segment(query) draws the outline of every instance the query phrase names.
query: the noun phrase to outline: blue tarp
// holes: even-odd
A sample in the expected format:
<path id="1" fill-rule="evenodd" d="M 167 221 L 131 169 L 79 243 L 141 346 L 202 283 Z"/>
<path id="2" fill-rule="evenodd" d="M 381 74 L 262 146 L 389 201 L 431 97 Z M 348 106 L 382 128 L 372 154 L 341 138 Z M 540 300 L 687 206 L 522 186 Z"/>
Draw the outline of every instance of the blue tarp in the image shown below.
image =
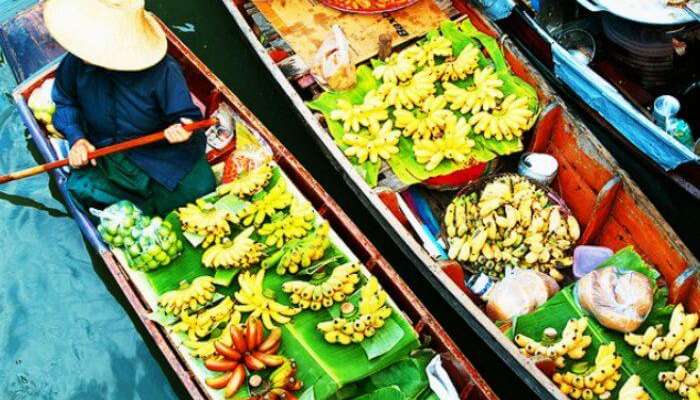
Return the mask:
<path id="1" fill-rule="evenodd" d="M 478 0 L 477 2 L 481 5 L 484 12 L 489 18 L 496 21 L 507 18 L 511 13 L 515 3 L 513 0 Z"/>
<path id="2" fill-rule="evenodd" d="M 552 42 L 551 47 L 556 76 L 572 89 L 585 103 L 594 109 L 603 117 L 628 140 L 640 150 L 651 158 L 666 171 L 672 170 L 685 163 L 699 162 L 700 158 L 657 126 L 637 109 L 610 84 L 587 66 L 578 62 L 559 44 Z"/>

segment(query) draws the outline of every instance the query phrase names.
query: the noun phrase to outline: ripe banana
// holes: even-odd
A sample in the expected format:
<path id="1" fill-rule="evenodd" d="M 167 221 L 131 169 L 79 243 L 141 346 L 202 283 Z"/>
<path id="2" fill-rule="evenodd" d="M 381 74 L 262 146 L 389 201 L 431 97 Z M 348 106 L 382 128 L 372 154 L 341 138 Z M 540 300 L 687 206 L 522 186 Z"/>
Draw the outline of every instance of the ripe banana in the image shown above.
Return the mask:
<path id="1" fill-rule="evenodd" d="M 178 316 L 183 312 L 190 310 L 195 310 L 211 302 L 214 296 L 216 290 L 213 277 L 209 276 L 201 276 L 196 278 L 190 283 L 183 281 L 180 285 L 179 289 L 170 291 L 163 294 L 159 297 L 158 304 L 164 309 L 166 313 Z"/>
<path id="2" fill-rule="evenodd" d="M 695 313 L 685 313 L 684 308 L 682 304 L 678 304 L 674 309 L 672 313 L 669 325 L 669 329 L 666 335 L 662 335 L 661 327 L 649 326 L 643 335 L 631 333 L 626 334 L 624 338 L 626 342 L 634 347 L 635 354 L 641 357 L 646 357 L 653 361 L 661 359 L 666 360 L 672 359 L 676 356 L 684 353 L 686 349 L 700 338 L 700 328 L 697 327 L 699 316 Z"/>
<path id="3" fill-rule="evenodd" d="M 338 120 L 343 122 L 343 128 L 346 133 L 353 132 L 358 132 L 362 127 L 369 128 L 378 129 L 380 125 L 381 121 L 385 121 L 389 117 L 387 105 L 382 97 L 373 90 L 366 94 L 362 104 L 355 105 L 343 99 L 338 100 L 336 109 L 331 111 L 330 116 L 331 120 Z"/>
<path id="4" fill-rule="evenodd" d="M 264 269 L 275 267 L 278 274 L 282 275 L 288 272 L 295 275 L 302 268 L 310 266 L 313 262 L 322 258 L 326 250 L 330 246 L 329 232 L 330 228 L 327 222 L 324 222 L 307 236 L 301 239 L 294 239 L 289 241 L 279 250 L 263 261 L 262 266 Z"/>
<path id="5" fill-rule="evenodd" d="M 250 313 L 249 318 L 260 318 L 264 324 L 266 328 L 271 330 L 275 328 L 275 323 L 286 324 L 290 322 L 292 317 L 301 311 L 301 309 L 289 307 L 281 304 L 266 296 L 264 292 L 263 284 L 265 273 L 265 269 L 261 269 L 255 274 L 245 271 L 240 274 L 238 278 L 240 289 L 234 295 L 239 304 L 235 306 L 235 310 L 242 313 Z"/>
<path id="6" fill-rule="evenodd" d="M 549 345 L 545 345 L 521 334 L 516 335 L 515 340 L 516 344 L 521 347 L 521 351 L 528 357 L 536 356 L 541 357 L 546 357 L 554 361 L 559 367 L 563 367 L 565 362 L 564 357 L 576 360 L 583 358 L 585 355 L 585 350 L 591 343 L 591 337 L 583 334 L 587 330 L 588 321 L 586 317 L 569 320 L 566 325 L 559 340 Z"/>
<path id="7" fill-rule="evenodd" d="M 223 343 L 227 346 L 231 346 L 232 340 L 230 334 L 230 326 L 240 324 L 241 320 L 241 314 L 237 312 L 234 312 L 227 324 L 221 331 L 220 335 L 216 337 L 211 337 L 205 340 L 195 340 L 187 339 L 182 342 L 187 347 L 190 354 L 194 357 L 206 360 L 216 354 L 215 342 L 219 342 Z"/>
<path id="8" fill-rule="evenodd" d="M 281 178 L 278 183 L 263 197 L 254 201 L 249 205 L 238 212 L 235 216 L 233 222 L 242 224 L 244 226 L 248 226 L 252 225 L 259 226 L 264 222 L 266 218 L 273 215 L 279 210 L 286 208 L 291 204 L 293 197 L 286 189 L 286 182 Z"/>
<path id="9" fill-rule="evenodd" d="M 435 65 L 432 67 L 434 72 L 438 75 L 443 82 L 463 80 L 472 75 L 477 70 L 479 65 L 478 62 L 481 54 L 480 50 L 471 44 L 469 44 L 464 48 L 456 59 L 447 61 L 441 64 Z"/>
<path id="10" fill-rule="evenodd" d="M 406 81 L 412 77 L 416 69 L 413 61 L 396 53 L 394 53 L 383 62 L 385 63 L 373 69 L 372 73 L 375 78 L 380 79 L 384 82 L 394 84 L 400 81 Z"/>
<path id="11" fill-rule="evenodd" d="M 350 157 L 355 156 L 360 164 L 368 160 L 375 163 L 381 159 L 389 159 L 395 154 L 399 152 L 398 143 L 401 131 L 392 129 L 392 121 L 388 120 L 380 127 L 370 126 L 366 134 L 345 134 L 342 139 L 348 147 L 344 150 L 344 154 Z"/>
<path id="12" fill-rule="evenodd" d="M 322 307 L 327 308 L 338 302 L 342 302 L 351 294 L 355 291 L 355 286 L 360 280 L 358 273 L 361 269 L 358 263 L 346 263 L 335 268 L 328 279 L 319 284 L 315 284 L 305 281 L 290 281 L 283 284 L 282 288 L 284 292 L 289 293 L 291 302 L 302 309 L 320 310 Z"/>
<path id="13" fill-rule="evenodd" d="M 453 119 L 448 120 L 443 136 L 435 139 L 423 139 L 415 141 L 414 146 L 414 153 L 418 162 L 425 165 L 426 170 L 430 171 L 437 167 L 445 159 L 454 161 L 458 163 L 466 163 L 469 159 L 470 150 L 475 146 L 475 142 L 467 136 L 469 132 L 469 127 L 464 117 L 460 117 L 457 121 Z"/>
<path id="14" fill-rule="evenodd" d="M 477 270 L 495 278 L 502 277 L 507 268 L 532 268 L 548 274 L 558 280 L 564 279 L 558 268 L 571 266 L 573 262 L 572 258 L 568 253 L 579 238 L 580 228 L 574 216 L 564 214 L 559 206 L 555 204 L 551 205 L 547 194 L 526 179 L 517 175 L 507 175 L 488 182 L 479 193 L 472 193 L 467 196 L 457 196 L 446 209 L 444 220 L 449 246 L 448 255 L 451 259 L 474 264 Z"/>
<path id="15" fill-rule="evenodd" d="M 235 237 L 233 240 L 225 239 L 223 243 L 212 246 L 205 251 L 202 257 L 202 264 L 207 267 L 212 268 L 239 268 L 246 269 L 258 264 L 263 256 L 263 252 L 266 246 L 261 243 L 257 243 L 253 240 L 249 238 L 255 228 L 249 227 Z"/>
<path id="16" fill-rule="evenodd" d="M 392 309 L 386 303 L 388 296 L 386 292 L 380 287 L 376 278 L 372 276 L 368 280 L 367 284 L 360 289 L 360 298 L 358 316 L 352 319 L 348 319 L 339 317 L 329 321 L 320 322 L 317 327 L 324 335 L 324 339 L 330 343 L 339 343 L 343 345 L 362 342 L 365 338 L 373 336 L 377 330 L 384 326 L 386 320 L 391 315 Z"/>
<path id="17" fill-rule="evenodd" d="M 436 57 L 448 57 L 452 56 L 452 42 L 448 39 L 442 36 L 436 36 L 418 45 L 411 46 L 401 51 L 400 56 L 415 63 L 419 67 L 435 65 Z"/>
<path id="18" fill-rule="evenodd" d="M 214 243 L 220 243 L 222 239 L 230 233 L 229 221 L 234 221 L 234 216 L 228 211 L 216 208 L 211 204 L 200 199 L 194 204 L 191 203 L 183 207 L 178 210 L 178 215 L 182 224 L 183 231 L 206 237 L 202 243 L 202 247 L 206 248 Z"/>
<path id="19" fill-rule="evenodd" d="M 445 90 L 444 95 L 449 103 L 452 110 L 458 110 L 462 113 L 470 113 L 474 114 L 483 111 L 494 109 L 497 105 L 497 101 L 504 96 L 500 88 L 503 84 L 491 66 L 475 71 L 473 85 L 466 90 L 448 82 L 443 84 Z"/>
<path id="20" fill-rule="evenodd" d="M 420 106 L 426 98 L 435 93 L 435 85 L 436 77 L 431 71 L 426 69 L 419 72 L 412 76 L 410 80 L 398 83 L 384 82 L 377 90 L 377 94 L 384 99 L 385 104 L 389 106 L 393 106 L 397 109 L 412 109 L 416 106 Z"/>
<path id="21" fill-rule="evenodd" d="M 498 107 L 491 112 L 483 111 L 477 112 L 470 118 L 469 123 L 473 128 L 476 133 L 482 133 L 486 139 L 493 138 L 499 140 L 510 140 L 521 137 L 524 131 L 528 129 L 533 112 L 528 108 L 528 99 L 524 97 L 519 98 L 514 95 L 509 95 Z"/>
<path id="22" fill-rule="evenodd" d="M 261 190 L 269 181 L 273 174 L 272 166 L 268 163 L 266 163 L 255 169 L 246 172 L 240 175 L 233 181 L 222 185 L 217 188 L 217 193 L 222 196 L 225 195 L 232 194 L 241 198 L 245 198 L 251 196 Z"/>
<path id="23" fill-rule="evenodd" d="M 288 240 L 305 237 L 312 228 L 315 217 L 315 213 L 310 203 L 294 200 L 290 208 L 289 214 L 265 224 L 257 231 L 259 235 L 265 236 L 265 244 L 268 246 L 282 247 Z"/>
<path id="24" fill-rule="evenodd" d="M 594 365 L 589 371 L 582 375 L 571 372 L 562 373 L 555 373 L 553 377 L 553 381 L 558 384 L 560 389 L 564 394 L 573 399 L 584 399 L 591 400 L 595 398 L 610 398 L 612 392 L 616 387 L 618 382 L 622 376 L 619 370 L 622 364 L 622 358 L 615 354 L 615 342 L 610 342 L 609 344 L 601 345 L 598 350 Z"/>
<path id="25" fill-rule="evenodd" d="M 430 139 L 442 133 L 448 123 L 456 119 L 455 115 L 449 110 L 445 109 L 447 102 L 443 95 L 435 97 L 432 96 L 425 99 L 420 112 L 415 113 L 411 111 L 403 109 L 397 109 L 394 113 L 397 128 L 402 128 L 403 136 L 411 136 L 414 140 L 425 139 Z"/>
<path id="26" fill-rule="evenodd" d="M 189 340 L 196 341 L 207 336 L 220 325 L 229 321 L 235 313 L 233 300 L 227 296 L 220 302 L 214 306 L 203 310 L 195 314 L 191 315 L 186 312 L 180 314 L 181 320 L 172 326 L 173 331 L 178 332 L 186 332 L 188 336 Z"/>
<path id="27" fill-rule="evenodd" d="M 618 400 L 651 400 L 650 396 L 641 385 L 640 376 L 635 374 L 629 377 L 628 379 L 621 388 L 618 395 Z"/>

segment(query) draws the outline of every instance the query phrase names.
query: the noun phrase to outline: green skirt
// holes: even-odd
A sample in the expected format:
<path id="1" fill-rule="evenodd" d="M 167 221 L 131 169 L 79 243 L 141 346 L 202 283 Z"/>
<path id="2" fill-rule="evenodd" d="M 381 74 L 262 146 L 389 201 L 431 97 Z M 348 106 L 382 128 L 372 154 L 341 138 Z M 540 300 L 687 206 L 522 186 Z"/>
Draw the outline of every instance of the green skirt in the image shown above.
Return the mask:
<path id="1" fill-rule="evenodd" d="M 71 172 L 67 184 L 68 190 L 76 201 L 86 210 L 92 208 L 102 209 L 121 200 L 128 200 L 132 202 L 148 215 L 159 215 L 164 216 L 175 209 L 214 191 L 216 185 L 214 176 L 210 166 L 204 158 L 197 162 L 190 173 L 183 178 L 172 192 L 151 178 L 141 169 L 122 154 L 114 154 L 99 159 L 96 167 L 85 167 Z"/>

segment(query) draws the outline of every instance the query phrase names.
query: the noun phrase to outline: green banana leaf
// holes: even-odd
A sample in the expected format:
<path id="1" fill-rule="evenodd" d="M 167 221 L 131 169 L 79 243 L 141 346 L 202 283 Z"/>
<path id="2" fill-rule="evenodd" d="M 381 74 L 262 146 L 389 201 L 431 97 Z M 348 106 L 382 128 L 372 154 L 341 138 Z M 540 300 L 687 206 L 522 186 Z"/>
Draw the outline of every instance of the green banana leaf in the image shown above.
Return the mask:
<path id="1" fill-rule="evenodd" d="M 536 340 L 541 340 L 545 328 L 552 327 L 561 332 L 570 318 L 588 317 L 588 333 L 592 338 L 592 342 L 583 360 L 568 360 L 565 370 L 570 370 L 573 365 L 586 360 L 591 366 L 600 345 L 614 342 L 618 353 L 623 359 L 621 370 L 623 377 L 612 395 L 616 398 L 617 392 L 627 378 L 633 374 L 639 374 L 641 383 L 653 399 L 675 399 L 674 395 L 667 391 L 657 378 L 659 373 L 675 369 L 673 361 L 654 361 L 639 357 L 634 352 L 634 348 L 625 342 L 623 334 L 603 327 L 579 305 L 575 295 L 574 284 L 564 288 L 537 310 L 532 313 L 517 318 L 512 329 L 511 338 L 518 334 L 523 334 Z M 620 251 L 603 264 L 642 273 L 651 278 L 659 274 L 645 263 L 629 246 Z M 638 332 L 642 332 L 649 326 L 662 323 L 667 329 L 672 307 L 667 304 L 667 290 L 663 288 L 656 291 L 654 305 L 650 314 Z M 694 347 L 689 346 L 684 354 L 691 355 Z"/>

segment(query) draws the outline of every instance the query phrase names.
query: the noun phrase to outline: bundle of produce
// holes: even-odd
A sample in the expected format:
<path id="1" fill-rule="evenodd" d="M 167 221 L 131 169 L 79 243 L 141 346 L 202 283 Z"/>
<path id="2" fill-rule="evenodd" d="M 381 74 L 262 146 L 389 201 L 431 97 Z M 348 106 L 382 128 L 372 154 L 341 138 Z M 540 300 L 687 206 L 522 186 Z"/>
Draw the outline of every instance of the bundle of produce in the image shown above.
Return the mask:
<path id="1" fill-rule="evenodd" d="M 174 332 L 181 332 L 185 333 L 190 341 L 197 341 L 210 335 L 216 329 L 223 328 L 236 313 L 234 309 L 235 304 L 231 298 L 227 296 L 221 301 L 212 307 L 202 309 L 195 313 L 182 312 L 180 315 L 181 320 L 170 327 Z M 236 318 L 240 319 L 240 315 Z"/>
<path id="2" fill-rule="evenodd" d="M 264 255 L 265 245 L 261 243 L 257 243 L 250 237 L 254 230 L 254 227 L 249 227 L 240 233 L 232 239 L 224 238 L 221 243 L 213 245 L 206 250 L 202 257 L 202 264 L 207 267 L 214 268 L 237 268 L 246 269 L 258 264 Z"/>
<path id="3" fill-rule="evenodd" d="M 669 324 L 667 333 L 663 335 L 663 326 L 649 326 L 642 334 L 626 333 L 625 340 L 629 345 L 634 346 L 635 354 L 640 357 L 647 357 L 653 361 L 660 360 L 670 360 L 684 353 L 687 348 L 696 342 L 700 337 L 700 328 L 697 327 L 699 318 L 697 313 L 685 313 L 684 308 L 682 304 L 678 304 L 674 309 Z"/>
<path id="4" fill-rule="evenodd" d="M 554 382 L 558 384 L 561 391 L 573 399 L 580 399 L 591 400 L 595 398 L 603 399 L 607 399 L 611 398 L 611 392 L 616 388 L 618 383 L 622 376 L 618 371 L 622 365 L 622 358 L 615 353 L 615 342 L 599 346 L 593 367 L 588 368 L 582 373 L 567 372 L 563 374 L 557 373 L 552 378 Z"/>
<path id="5" fill-rule="evenodd" d="M 232 181 L 219 186 L 216 191 L 220 195 L 225 195 L 232 194 L 241 198 L 245 198 L 253 195 L 263 189 L 273 176 L 273 169 L 269 162 L 257 168 L 245 172 L 239 175 Z"/>
<path id="6" fill-rule="evenodd" d="M 618 396 L 618 400 L 651 400 L 651 397 L 649 395 L 640 384 L 640 377 L 637 375 L 632 375 L 623 385 L 620 390 Z"/>
<path id="7" fill-rule="evenodd" d="M 387 318 L 391 315 L 392 311 L 391 307 L 386 304 L 388 297 L 387 293 L 380 287 L 376 277 L 370 277 L 366 285 L 361 288 L 359 306 L 356 314 L 353 303 L 344 303 L 340 310 L 347 316 L 335 318 L 332 320 L 319 323 L 317 327 L 324 335 L 324 339 L 330 343 L 338 343 L 344 345 L 348 345 L 351 343 L 359 343 L 370 337 L 374 336 L 377 330 L 383 327 Z"/>
<path id="8" fill-rule="evenodd" d="M 672 370 L 660 372 L 658 375 L 659 382 L 663 383 L 666 390 L 673 393 L 677 393 L 683 398 L 688 398 L 697 397 L 700 392 L 700 360 L 700 343 L 699 341 L 691 357 L 685 355 L 676 357 L 675 361 L 676 367 Z"/>
<path id="9" fill-rule="evenodd" d="M 279 211 L 290 206 L 293 199 L 293 195 L 287 191 L 285 181 L 281 178 L 268 193 L 261 193 L 261 197 L 254 196 L 251 203 L 236 213 L 233 222 L 244 226 L 253 225 L 257 227 L 262 225 L 268 217 L 270 217 Z"/>
<path id="10" fill-rule="evenodd" d="M 286 324 L 290 322 L 293 316 L 299 313 L 302 309 L 286 306 L 274 300 L 274 292 L 264 289 L 263 284 L 265 273 L 265 269 L 261 269 L 255 274 L 246 271 L 240 274 L 238 280 L 241 289 L 235 293 L 235 297 L 239 304 L 235 306 L 235 310 L 242 313 L 250 313 L 248 318 L 261 319 L 267 329 L 274 329 L 275 323 Z"/>
<path id="11" fill-rule="evenodd" d="M 357 71 L 357 85 L 351 90 L 325 93 L 308 105 L 323 113 L 330 132 L 339 146 L 371 185 L 375 185 L 382 162 L 386 162 L 400 181 L 408 185 L 451 173 L 522 150 L 521 137 L 532 125 L 539 110 L 538 98 L 533 88 L 512 74 L 496 40 L 478 31 L 468 20 L 458 24 L 448 21 L 441 24 L 440 31 L 433 31 L 417 43 L 393 54 L 384 61 L 372 60 L 371 66 L 360 66 Z"/>
<path id="12" fill-rule="evenodd" d="M 487 181 L 480 190 L 458 195 L 447 207 L 444 217 L 444 223 L 449 246 L 448 257 L 468 264 L 472 270 L 484 273 L 495 278 L 503 278 L 507 268 L 530 268 L 548 274 L 558 281 L 564 279 L 559 269 L 571 266 L 573 261 L 570 251 L 580 235 L 580 229 L 577 221 L 568 211 L 553 201 L 549 192 L 523 177 L 516 175 L 501 175 Z"/>
<path id="13" fill-rule="evenodd" d="M 214 283 L 214 278 L 209 276 L 201 276 L 196 278 L 190 283 L 183 281 L 178 289 L 166 292 L 159 297 L 158 305 L 164 309 L 166 313 L 178 316 L 184 312 L 195 311 L 213 301 L 216 290 Z"/>
<path id="14" fill-rule="evenodd" d="M 281 213 L 273 215 L 272 220 L 260 227 L 257 231 L 258 234 L 265 237 L 265 244 L 268 246 L 282 247 L 288 240 L 303 238 L 313 228 L 313 224 L 315 217 L 315 213 L 309 202 L 294 200 L 291 206 L 288 214 Z"/>
<path id="15" fill-rule="evenodd" d="M 202 247 L 206 248 L 213 244 L 217 244 L 221 243 L 222 239 L 230 234 L 231 230 L 229 221 L 235 221 L 235 216 L 227 210 L 215 207 L 212 203 L 199 199 L 195 203 L 191 203 L 179 209 L 178 213 L 182 226 L 183 231 L 203 237 Z"/>
<path id="16" fill-rule="evenodd" d="M 335 267 L 328 278 L 317 283 L 305 281 L 289 281 L 284 283 L 282 287 L 283 291 L 291 294 L 290 299 L 293 304 L 303 309 L 319 310 L 323 307 L 327 308 L 336 303 L 344 301 L 347 296 L 355 292 L 355 286 L 360 280 L 359 274 L 360 266 L 358 263 L 348 263 Z"/>
<path id="17" fill-rule="evenodd" d="M 528 356 L 546 357 L 553 360 L 558 368 L 563 368 L 565 365 L 565 356 L 570 359 L 578 360 L 584 357 L 586 349 L 591 343 L 591 337 L 584 334 L 588 325 L 588 319 L 584 317 L 577 320 L 573 319 L 568 321 L 563 331 L 559 340 L 557 340 L 558 334 L 557 329 L 550 327 L 545 329 L 543 342 L 539 342 L 525 335 L 521 334 L 516 335 L 514 341 L 520 346 L 523 353 Z"/>
<path id="18" fill-rule="evenodd" d="M 295 274 L 303 268 L 309 267 L 313 262 L 321 259 L 330 244 L 329 234 L 330 228 L 328 222 L 323 222 L 305 237 L 288 241 L 284 246 L 262 262 L 261 266 L 265 269 L 275 267 L 278 274 L 282 275 L 288 273 Z"/>
<path id="19" fill-rule="evenodd" d="M 559 290 L 559 286 L 555 280 L 549 276 L 538 271 L 528 270 L 518 268 L 510 271 L 503 280 L 496 283 L 484 296 L 487 301 L 486 308 L 487 315 L 494 321 L 507 321 L 513 318 L 533 311 L 542 305 Z"/>
<path id="20" fill-rule="evenodd" d="M 52 122 L 53 115 L 56 109 L 55 104 L 52 99 L 52 92 L 55 79 L 51 79 L 47 79 L 37 88 L 33 90 L 28 100 L 27 104 L 36 119 L 44 124 L 50 136 L 58 138 L 63 138 L 63 135 L 57 131 Z"/>
<path id="21" fill-rule="evenodd" d="M 152 217 L 142 216 L 141 212 L 133 203 L 126 201 L 120 201 L 98 213 L 100 220 L 98 230 L 103 238 L 110 246 L 123 249 L 129 266 L 137 270 L 149 271 L 168 264 L 182 252 L 183 244 L 175 232 L 171 223 L 163 220 L 159 217 Z"/>

